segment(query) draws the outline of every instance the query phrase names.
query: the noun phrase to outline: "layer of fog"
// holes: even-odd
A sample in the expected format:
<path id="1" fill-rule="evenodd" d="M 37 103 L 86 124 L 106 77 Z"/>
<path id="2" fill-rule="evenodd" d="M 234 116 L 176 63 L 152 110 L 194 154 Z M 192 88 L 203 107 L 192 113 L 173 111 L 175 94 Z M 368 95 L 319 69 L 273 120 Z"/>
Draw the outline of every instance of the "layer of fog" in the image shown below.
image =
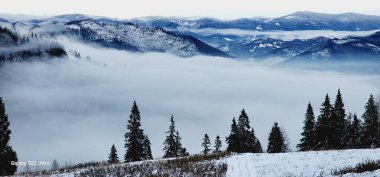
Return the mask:
<path id="1" fill-rule="evenodd" d="M 366 36 L 374 33 L 380 30 L 362 31 L 344 31 L 322 30 L 312 30 L 290 31 L 262 31 L 252 30 L 230 29 L 220 29 L 207 28 L 203 29 L 179 29 L 182 31 L 188 31 L 202 35 L 208 36 L 213 34 L 232 35 L 240 36 L 245 37 L 267 37 L 275 39 L 279 39 L 287 41 L 297 39 L 309 39 L 318 37 L 339 38 L 343 38 L 349 36 Z"/>
<path id="2" fill-rule="evenodd" d="M 124 136 L 132 102 L 136 100 L 140 109 L 142 118 L 142 127 L 151 139 L 154 157 L 161 157 L 165 133 L 168 129 L 170 115 L 174 114 L 177 127 L 183 138 L 183 145 L 192 153 L 199 153 L 202 149 L 200 145 L 204 133 L 208 133 L 213 143 L 216 134 L 223 138 L 228 135 L 232 118 L 238 116 L 243 108 L 247 111 L 254 129 L 264 148 L 267 144 L 267 136 L 275 120 L 287 131 L 293 151 L 299 141 L 307 102 L 311 102 L 317 114 L 326 92 L 334 98 L 338 88 L 342 90 L 347 110 L 361 115 L 366 101 L 370 93 L 378 93 L 379 85 L 375 85 L 380 78 L 379 76 L 351 75 L 329 72 L 283 69 L 273 69 L 250 62 L 241 62 L 229 59 L 207 57 L 179 58 L 173 55 L 152 53 L 142 55 L 113 50 L 108 50 L 86 46 L 65 40 L 60 40 L 70 49 L 75 49 L 81 52 L 82 58 L 88 55 L 92 59 L 60 59 L 42 62 L 9 63 L 0 67 L 0 94 L 4 99 L 11 123 L 12 135 L 11 143 L 18 154 L 20 160 L 41 160 L 50 161 L 57 158 L 62 164 L 65 160 L 76 162 L 107 159 L 111 145 L 115 143 L 121 160 L 125 154 L 124 143 Z M 226 148 L 225 142 L 222 148 Z"/>

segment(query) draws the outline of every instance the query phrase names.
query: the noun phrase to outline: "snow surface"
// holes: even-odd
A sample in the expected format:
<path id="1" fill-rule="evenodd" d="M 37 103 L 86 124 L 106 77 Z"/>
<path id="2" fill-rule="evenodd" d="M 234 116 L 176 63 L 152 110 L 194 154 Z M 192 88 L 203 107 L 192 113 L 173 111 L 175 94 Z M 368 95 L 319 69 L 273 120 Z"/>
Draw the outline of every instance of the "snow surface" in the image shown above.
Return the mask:
<path id="1" fill-rule="evenodd" d="M 278 153 L 274 154 L 262 153 L 258 154 L 246 153 L 247 154 L 234 155 L 224 160 L 228 163 L 227 177 L 267 177 L 302 176 L 311 177 L 320 175 L 327 176 L 332 176 L 331 171 L 345 167 L 352 167 L 362 162 L 369 160 L 380 160 L 380 149 L 357 149 L 353 150 L 320 151 L 302 152 Z M 380 170 L 358 174 L 345 174 L 344 177 L 380 176 Z"/>
<path id="2" fill-rule="evenodd" d="M 218 161 L 222 162 L 226 162 L 228 166 L 226 177 L 315 177 L 319 176 L 328 177 L 334 177 L 331 174 L 332 171 L 346 167 L 353 167 L 360 163 L 370 160 L 380 160 L 380 149 L 354 149 L 350 150 L 318 151 L 300 152 L 278 153 L 271 154 L 267 153 L 254 153 L 236 154 Z M 380 176 L 380 170 L 371 171 L 362 173 L 352 173 L 341 175 L 343 177 L 373 177 Z M 75 172 L 52 175 L 57 177 L 66 176 L 74 176 L 85 169 L 79 169 Z M 159 159 L 155 160 L 149 160 L 153 162 L 168 159 Z M 144 163 L 144 161 L 131 163 L 134 164 Z"/>

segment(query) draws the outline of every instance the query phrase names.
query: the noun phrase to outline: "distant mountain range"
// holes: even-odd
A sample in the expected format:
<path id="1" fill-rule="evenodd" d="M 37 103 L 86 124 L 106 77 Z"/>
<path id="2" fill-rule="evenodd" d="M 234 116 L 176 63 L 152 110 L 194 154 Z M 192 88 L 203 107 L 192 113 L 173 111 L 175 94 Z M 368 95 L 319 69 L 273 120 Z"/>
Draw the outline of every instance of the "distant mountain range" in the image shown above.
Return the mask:
<path id="1" fill-rule="evenodd" d="M 34 33 L 47 38 L 62 35 L 75 38 L 86 43 L 133 52 L 167 52 L 183 57 L 189 57 L 199 55 L 204 55 L 224 57 L 231 57 L 239 59 L 256 59 L 281 58 L 281 61 L 310 61 L 333 60 L 341 61 L 361 58 L 379 61 L 380 51 L 380 32 L 374 32 L 370 35 L 360 36 L 332 37 L 316 37 L 308 39 L 302 39 L 282 40 L 263 35 L 259 36 L 242 36 L 216 32 L 216 30 L 227 30 L 234 29 L 252 31 L 273 31 L 314 30 L 357 31 L 376 30 L 380 29 L 380 17 L 352 13 L 336 14 L 324 14 L 312 12 L 298 12 L 277 18 L 249 18 L 226 21 L 208 18 L 190 19 L 155 17 L 150 17 L 122 20 L 103 17 L 96 17 L 79 14 L 70 14 L 38 19 L 12 19 L 0 18 L 0 26 L 22 33 Z M 203 28 L 209 31 L 207 35 L 202 33 Z M 0 44 L 4 40 L 10 39 L 0 38 Z"/>
<path id="2" fill-rule="evenodd" d="M 379 60 L 380 52 L 380 31 L 368 36 L 355 37 L 337 38 L 320 37 L 309 39 L 303 39 L 305 40 L 296 39 L 289 41 L 285 41 L 277 39 L 267 38 L 258 39 L 248 43 L 235 43 L 229 47 L 229 54 L 238 58 L 254 58 L 258 59 L 267 58 L 282 58 L 289 59 L 289 61 L 316 61 L 333 59 L 337 61 L 365 59 L 366 60 Z"/>
<path id="3" fill-rule="evenodd" d="M 1 25 L 19 31 L 30 31 L 46 37 L 46 36 L 51 37 L 62 35 L 70 37 L 74 37 L 86 43 L 95 44 L 100 46 L 135 52 L 168 52 L 183 57 L 189 57 L 199 55 L 204 55 L 224 57 L 230 57 L 228 54 L 201 41 L 191 36 L 167 31 L 161 28 L 154 28 L 142 27 L 129 22 L 117 21 L 103 18 L 101 19 L 93 19 L 83 15 L 64 15 L 41 20 L 34 19 L 25 21 L 11 21 L 3 19 L 0 24 Z"/>
<path id="4" fill-rule="evenodd" d="M 331 14 L 327 14 L 304 11 L 299 11 L 292 14 L 276 18 L 245 18 L 227 21 L 209 18 L 202 18 L 194 20 L 175 18 L 152 17 L 148 18 L 138 18 L 130 20 L 138 25 L 156 27 L 160 27 L 170 29 L 182 28 L 195 29 L 213 28 L 216 29 L 234 29 L 253 30 L 266 31 L 281 30 L 285 31 L 302 30 L 332 30 L 355 31 L 375 30 L 380 29 L 380 16 L 375 16 L 353 13 Z"/>

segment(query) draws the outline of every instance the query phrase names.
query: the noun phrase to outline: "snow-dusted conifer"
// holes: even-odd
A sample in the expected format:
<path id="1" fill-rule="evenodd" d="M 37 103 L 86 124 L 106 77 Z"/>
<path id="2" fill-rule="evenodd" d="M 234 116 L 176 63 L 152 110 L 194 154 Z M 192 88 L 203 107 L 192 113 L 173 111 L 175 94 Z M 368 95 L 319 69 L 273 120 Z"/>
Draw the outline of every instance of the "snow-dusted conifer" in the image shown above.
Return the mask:
<path id="1" fill-rule="evenodd" d="M 5 110 L 5 106 L 3 102 L 2 97 L 0 97 L 0 176 L 4 176 L 13 175 L 17 170 L 17 166 L 11 164 L 12 161 L 16 162 L 18 161 L 16 152 L 12 149 L 12 147 L 8 144 L 10 139 L 11 130 L 9 129 L 10 123 L 8 119 L 8 115 L 7 115 Z"/>
<path id="2" fill-rule="evenodd" d="M 362 117 L 364 119 L 363 128 L 363 136 L 361 140 L 364 148 L 375 148 L 380 147 L 380 138 L 379 119 L 377 107 L 375 104 L 374 97 L 375 96 L 371 95 L 365 107 L 365 111 Z"/>
<path id="3" fill-rule="evenodd" d="M 306 151 L 313 150 L 315 146 L 315 118 L 312 106 L 310 102 L 309 103 L 306 111 L 304 123 L 303 132 L 301 133 L 302 137 L 300 141 L 301 141 L 297 146 L 300 151 Z"/>
<path id="4" fill-rule="evenodd" d="M 209 148 L 211 144 L 210 141 L 209 136 L 206 134 L 205 134 L 203 139 L 202 146 L 204 148 L 202 152 L 204 153 L 202 154 L 207 154 L 212 150 Z"/>
<path id="5" fill-rule="evenodd" d="M 108 163 L 112 164 L 119 163 L 119 160 L 117 155 L 117 151 L 114 145 L 112 145 L 110 154 L 109 155 Z"/>
<path id="6" fill-rule="evenodd" d="M 130 118 L 129 118 L 127 127 L 128 131 L 125 135 L 125 148 L 128 148 L 124 157 L 124 161 L 127 162 L 145 160 L 144 153 L 144 144 L 143 146 L 144 140 L 144 135 L 143 130 L 139 127 L 141 127 L 141 120 L 140 113 L 135 100 L 134 102 L 131 111 Z"/>

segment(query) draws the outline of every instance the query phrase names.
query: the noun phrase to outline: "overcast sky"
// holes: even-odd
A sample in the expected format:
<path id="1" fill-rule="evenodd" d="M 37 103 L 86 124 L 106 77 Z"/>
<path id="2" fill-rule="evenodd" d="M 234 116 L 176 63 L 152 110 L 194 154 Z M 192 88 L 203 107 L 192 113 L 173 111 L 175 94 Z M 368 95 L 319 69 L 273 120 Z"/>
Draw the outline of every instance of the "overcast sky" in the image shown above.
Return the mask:
<path id="1" fill-rule="evenodd" d="M 195 0 L 188 1 L 180 0 L 136 0 L 134 1 L 128 0 L 53 0 L 1 0 L 0 13 L 41 15 L 52 15 L 72 13 L 79 13 L 120 18 L 128 18 L 146 16 L 206 16 L 231 19 L 232 18 L 260 16 L 282 16 L 297 11 L 302 11 L 306 10 L 311 11 L 329 13 L 356 12 L 360 13 L 380 15 L 380 2 L 375 0 L 314 0 L 310 1 L 300 0 L 289 0 L 285 1 L 281 0 Z"/>

